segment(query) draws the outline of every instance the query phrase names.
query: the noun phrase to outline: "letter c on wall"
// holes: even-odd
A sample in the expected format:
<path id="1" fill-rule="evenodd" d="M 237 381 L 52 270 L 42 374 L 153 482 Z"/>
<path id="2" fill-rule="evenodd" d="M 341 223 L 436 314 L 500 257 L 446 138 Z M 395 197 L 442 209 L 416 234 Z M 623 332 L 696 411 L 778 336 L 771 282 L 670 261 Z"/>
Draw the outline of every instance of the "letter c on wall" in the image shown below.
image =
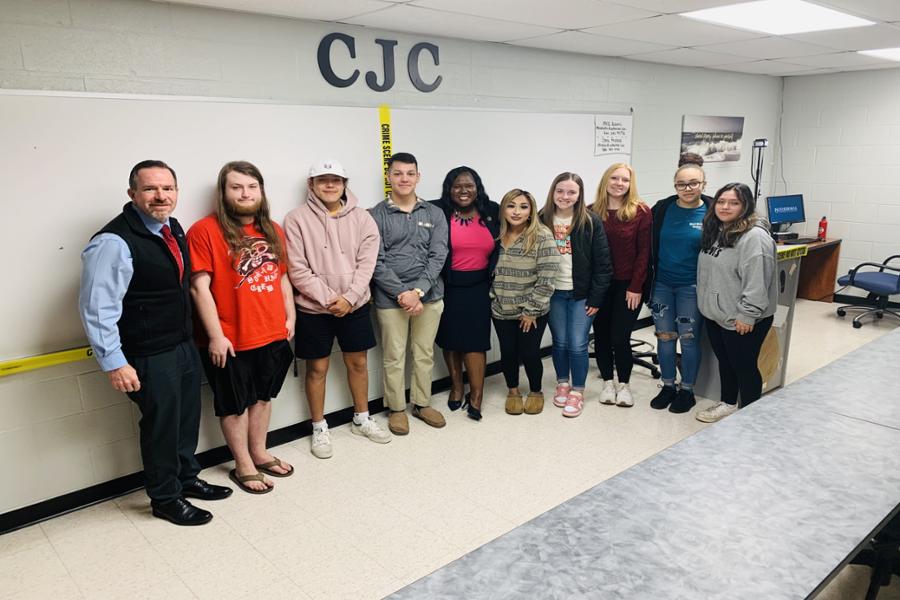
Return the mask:
<path id="1" fill-rule="evenodd" d="M 432 92 L 439 86 L 442 81 L 442 76 L 438 75 L 432 83 L 424 83 L 419 72 L 418 61 L 419 56 L 422 51 L 426 50 L 430 53 L 435 65 L 439 65 L 439 51 L 437 45 L 426 42 L 422 42 L 414 45 L 408 54 L 407 63 L 407 67 L 410 80 L 416 89 L 423 92 Z"/>
<path id="2" fill-rule="evenodd" d="M 349 52 L 351 58 L 356 58 L 354 38 L 342 33 L 336 32 L 329 34 L 322 38 L 318 47 L 317 54 L 317 59 L 320 72 L 325 79 L 330 85 L 341 88 L 348 87 L 352 85 L 356 80 L 360 73 L 358 69 L 354 69 L 353 73 L 347 78 L 341 78 L 334 71 L 330 62 L 330 52 L 332 44 L 338 39 L 345 44 Z"/>

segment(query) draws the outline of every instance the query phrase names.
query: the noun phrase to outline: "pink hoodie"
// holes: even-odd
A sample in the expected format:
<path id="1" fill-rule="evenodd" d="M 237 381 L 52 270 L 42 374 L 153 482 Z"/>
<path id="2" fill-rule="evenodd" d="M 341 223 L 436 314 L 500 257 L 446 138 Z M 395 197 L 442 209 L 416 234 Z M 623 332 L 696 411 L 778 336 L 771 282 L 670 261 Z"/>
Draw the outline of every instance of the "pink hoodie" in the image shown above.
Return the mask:
<path id="1" fill-rule="evenodd" d="M 358 199 L 347 188 L 345 204 L 336 215 L 329 214 L 323 203 L 309 190 L 306 203 L 293 210 L 285 217 L 284 228 L 287 244 L 288 275 L 295 289 L 294 300 L 300 309 L 309 313 L 328 314 L 327 303 L 342 295 L 356 310 L 370 299 L 369 284 L 373 274 L 379 250 L 380 236 L 375 222 L 366 210 L 358 207 Z"/>

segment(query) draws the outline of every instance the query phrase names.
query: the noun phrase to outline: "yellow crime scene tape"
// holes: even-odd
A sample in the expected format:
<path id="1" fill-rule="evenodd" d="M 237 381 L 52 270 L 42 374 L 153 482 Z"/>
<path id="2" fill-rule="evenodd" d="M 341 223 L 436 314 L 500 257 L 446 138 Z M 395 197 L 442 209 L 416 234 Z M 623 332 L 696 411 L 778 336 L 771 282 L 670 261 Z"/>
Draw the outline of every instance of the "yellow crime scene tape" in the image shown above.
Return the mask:
<path id="1" fill-rule="evenodd" d="M 88 359 L 93 357 L 93 350 L 89 347 L 84 347 L 68 350 L 0 362 L 0 377 L 56 365 Z"/>
<path id="2" fill-rule="evenodd" d="M 386 198 L 391 190 L 388 175 L 388 162 L 392 154 L 391 119 L 389 106 L 385 105 L 379 105 L 380 139 L 382 151 L 382 159 L 383 181 L 384 194 Z"/>

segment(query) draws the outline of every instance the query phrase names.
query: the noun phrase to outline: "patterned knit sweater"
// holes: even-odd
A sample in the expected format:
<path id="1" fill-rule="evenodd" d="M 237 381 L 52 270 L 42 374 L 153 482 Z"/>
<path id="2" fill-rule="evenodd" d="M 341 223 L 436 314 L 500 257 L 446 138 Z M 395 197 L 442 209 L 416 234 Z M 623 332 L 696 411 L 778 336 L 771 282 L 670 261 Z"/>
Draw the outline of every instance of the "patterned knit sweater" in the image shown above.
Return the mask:
<path id="1" fill-rule="evenodd" d="M 560 258 L 553 235 L 545 226 L 541 225 L 538 229 L 537 241 L 527 254 L 524 250 L 524 236 L 520 236 L 509 248 L 500 247 L 499 257 L 490 293 L 492 300 L 491 310 L 494 318 L 502 320 L 514 320 L 522 316 L 539 317 L 549 312 L 550 299 L 554 291 L 554 285 Z"/>

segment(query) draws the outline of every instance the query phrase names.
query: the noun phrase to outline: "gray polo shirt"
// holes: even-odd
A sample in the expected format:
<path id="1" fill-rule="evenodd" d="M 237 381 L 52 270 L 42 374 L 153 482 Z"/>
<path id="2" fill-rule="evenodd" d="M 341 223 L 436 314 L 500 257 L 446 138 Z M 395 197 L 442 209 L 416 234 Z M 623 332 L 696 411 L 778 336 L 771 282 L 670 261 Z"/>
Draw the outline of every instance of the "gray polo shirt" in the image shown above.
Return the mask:
<path id="1" fill-rule="evenodd" d="M 377 308 L 398 308 L 397 297 L 400 293 L 415 288 L 421 289 L 425 294 L 422 300 L 423 304 L 443 299 L 443 282 L 440 275 L 448 253 L 448 226 L 443 211 L 419 198 L 410 213 L 402 212 L 389 197 L 369 210 L 382 236 L 373 279 L 375 285 L 373 296 Z"/>

